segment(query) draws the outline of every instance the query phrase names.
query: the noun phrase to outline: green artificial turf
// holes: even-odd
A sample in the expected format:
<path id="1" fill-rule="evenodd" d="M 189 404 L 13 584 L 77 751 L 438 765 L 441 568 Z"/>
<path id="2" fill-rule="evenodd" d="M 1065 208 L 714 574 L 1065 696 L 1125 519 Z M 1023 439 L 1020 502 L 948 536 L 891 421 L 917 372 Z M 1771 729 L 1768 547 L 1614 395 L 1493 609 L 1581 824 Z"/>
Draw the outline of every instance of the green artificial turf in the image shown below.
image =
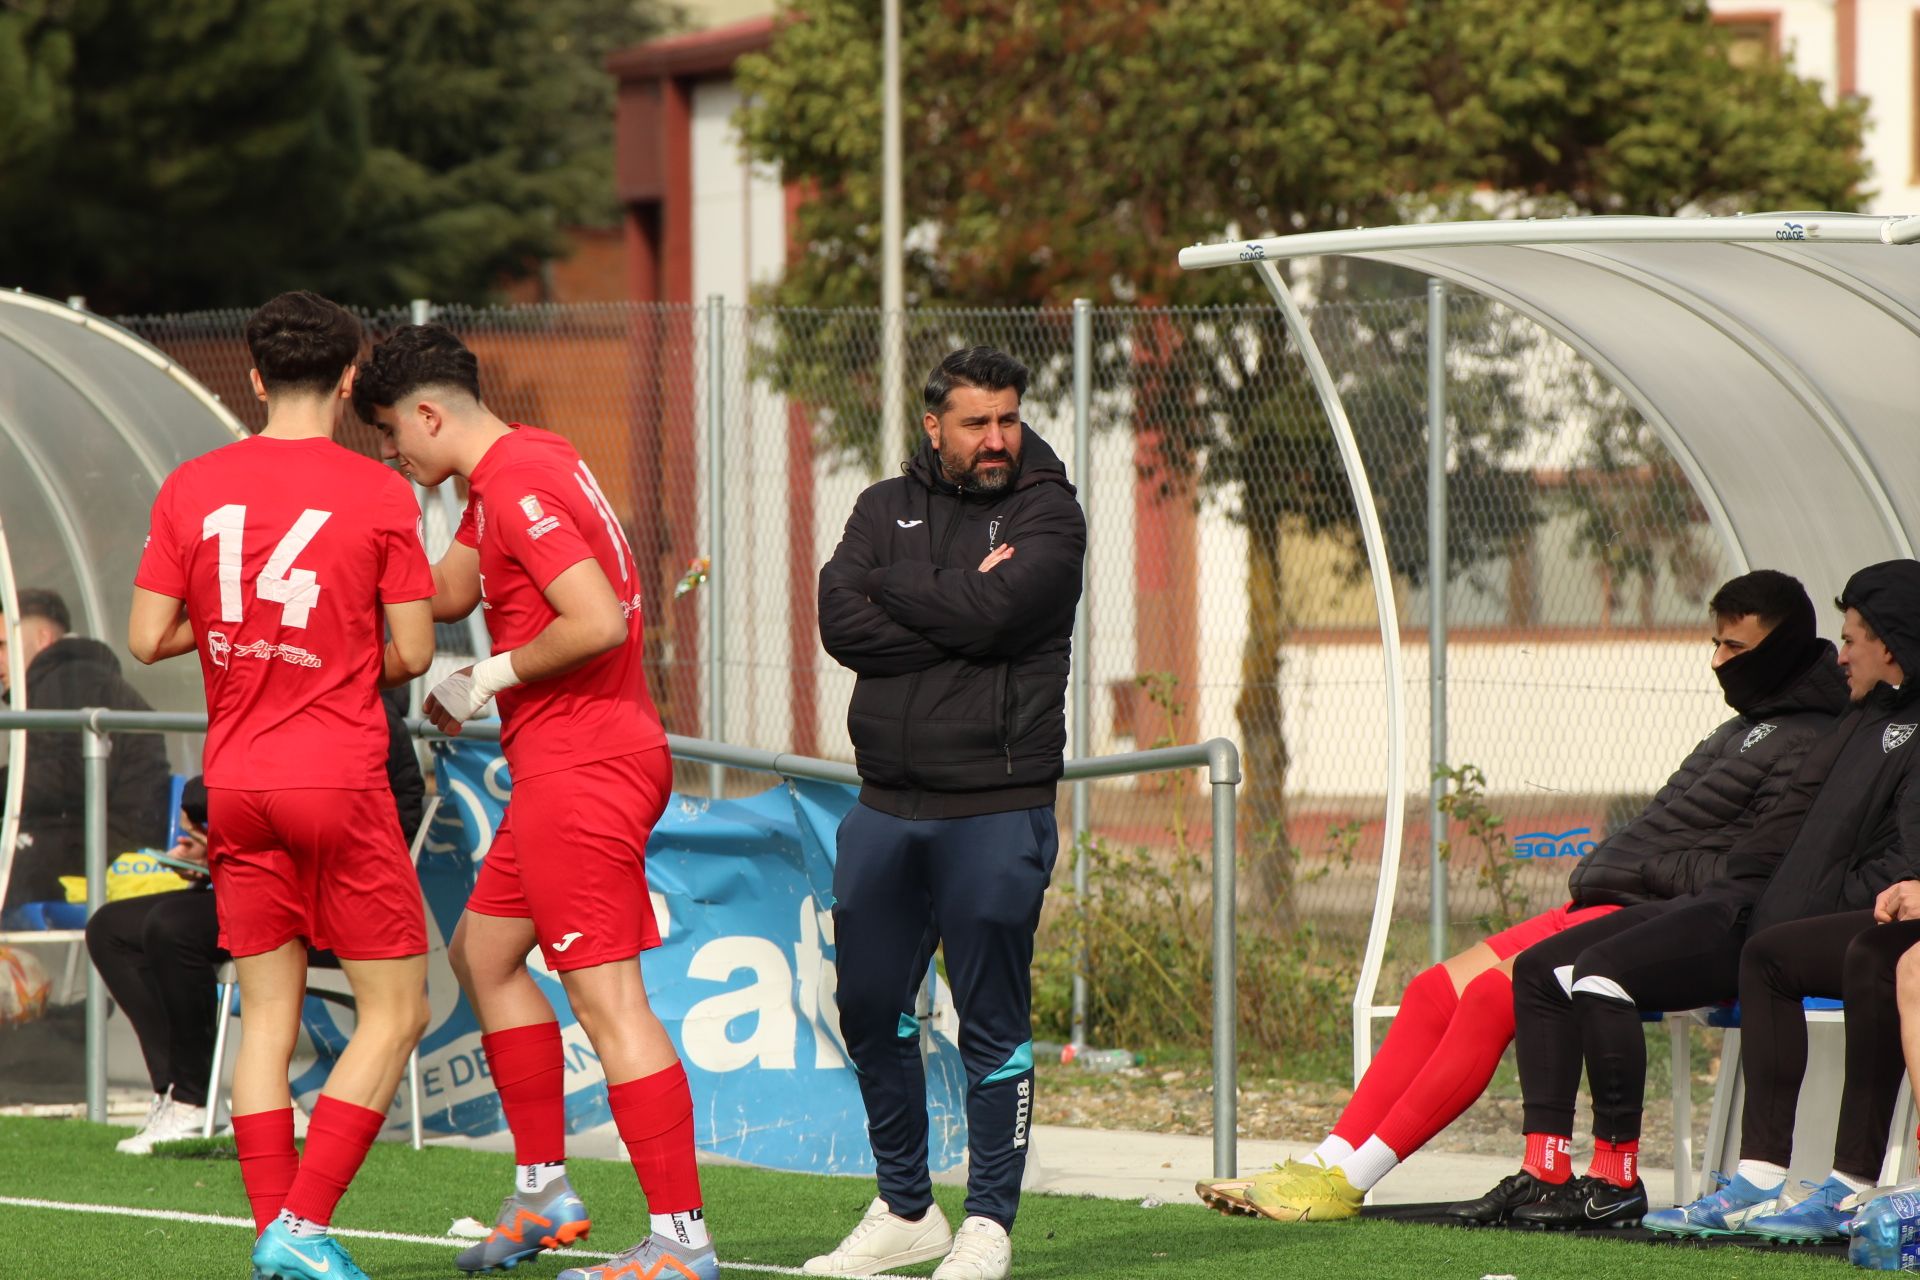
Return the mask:
<path id="1" fill-rule="evenodd" d="M 1142 1208 L 1138 1202 L 1029 1194 L 1015 1234 L 1015 1280 L 1075 1277 L 1300 1277 L 1311 1280 L 1473 1280 L 1493 1274 L 1527 1280 L 1700 1280 L 1704 1277 L 1837 1280 L 1847 1269 L 1832 1257 L 1777 1250 L 1698 1249 L 1496 1231 L 1476 1232 L 1375 1221 L 1295 1226 L 1216 1216 L 1193 1202 Z M 237 1165 L 223 1148 L 187 1143 L 191 1156 L 127 1157 L 112 1148 L 130 1130 L 63 1120 L 0 1118 L 0 1196 L 241 1217 L 248 1214 Z M 105 1276 L 157 1280 L 246 1279 L 251 1235 L 245 1228 L 0 1204 L 0 1280 Z M 724 1268 L 735 1276 L 766 1274 L 764 1267 L 797 1268 L 808 1256 L 828 1250 L 858 1220 L 873 1192 L 871 1181 L 711 1166 L 703 1168 L 708 1213 Z M 336 1226 L 441 1238 L 457 1217 L 489 1218 L 507 1190 L 511 1167 L 505 1155 L 378 1143 L 336 1216 Z M 590 1248 L 609 1253 L 638 1241 L 646 1222 L 632 1172 L 624 1163 L 575 1159 L 569 1173 L 594 1216 Z M 451 1258 L 458 1244 L 346 1239 L 347 1248 L 375 1280 L 457 1277 Z M 514 1279 L 552 1277 L 578 1254 L 537 1257 L 513 1271 Z M 939 1202 L 956 1224 L 962 1215 L 960 1189 L 940 1187 Z"/>

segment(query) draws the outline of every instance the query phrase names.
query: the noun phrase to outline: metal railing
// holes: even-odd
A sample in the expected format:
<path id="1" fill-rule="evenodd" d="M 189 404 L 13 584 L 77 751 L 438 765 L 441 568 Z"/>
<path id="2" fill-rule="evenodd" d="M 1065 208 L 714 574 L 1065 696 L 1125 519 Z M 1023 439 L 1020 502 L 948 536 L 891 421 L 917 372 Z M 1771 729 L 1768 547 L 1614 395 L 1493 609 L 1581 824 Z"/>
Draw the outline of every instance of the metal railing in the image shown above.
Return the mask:
<path id="1" fill-rule="evenodd" d="M 1212 812 L 1212 899 L 1214 1171 L 1216 1177 L 1235 1177 L 1237 1120 L 1237 1025 L 1235 883 L 1237 787 L 1242 779 L 1238 747 L 1225 738 L 1207 742 L 1067 761 L 1063 781 L 1071 782 L 1206 767 Z M 0 711 L 0 730 L 51 730 L 83 733 L 85 842 L 88 917 L 105 902 L 107 761 L 114 732 L 205 732 L 206 716 L 193 713 L 135 712 L 90 708 L 76 710 Z M 678 759 L 786 777 L 859 785 L 857 770 L 850 764 L 669 734 L 669 750 Z M 86 1027 L 86 1087 L 88 1119 L 98 1123 L 106 1120 L 107 1073 L 106 1050 L 107 999 L 100 973 L 89 964 Z M 498 740 L 499 720 L 478 720 L 463 727 L 462 739 Z M 424 720 L 408 720 L 409 731 L 423 740 L 445 738 Z"/>

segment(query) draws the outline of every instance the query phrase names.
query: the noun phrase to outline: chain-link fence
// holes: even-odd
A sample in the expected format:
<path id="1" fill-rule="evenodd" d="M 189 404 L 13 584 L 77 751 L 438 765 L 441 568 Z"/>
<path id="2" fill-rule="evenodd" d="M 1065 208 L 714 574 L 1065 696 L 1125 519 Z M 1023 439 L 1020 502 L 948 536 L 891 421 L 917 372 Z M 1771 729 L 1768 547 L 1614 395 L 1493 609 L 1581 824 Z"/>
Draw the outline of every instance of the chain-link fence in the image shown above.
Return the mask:
<path id="1" fill-rule="evenodd" d="M 917 381 L 949 349 L 984 342 L 1013 352 L 1034 370 L 1024 416 L 1064 459 L 1089 514 L 1088 606 L 1075 662 L 1091 696 L 1090 754 L 1225 734 L 1242 746 L 1247 906 L 1277 925 L 1310 920 L 1323 936 L 1363 937 L 1377 875 L 1385 797 L 1385 690 L 1379 628 L 1346 480 L 1320 407 L 1274 309 L 1093 309 L 1086 361 L 1090 414 L 1086 457 L 1075 447 L 1075 328 L 1070 310 L 911 311 L 888 326 L 879 311 L 617 305 L 433 309 L 478 352 L 485 400 L 502 416 L 551 428 L 573 439 L 604 487 L 643 565 L 651 689 L 671 730 L 764 747 L 848 759 L 844 717 L 853 679 L 818 649 L 815 580 L 861 487 L 895 470 L 918 435 Z M 1575 353 L 1525 318 L 1480 297 L 1444 301 L 1446 468 L 1436 487 L 1428 467 L 1429 297 L 1313 307 L 1309 320 L 1341 384 L 1385 523 L 1407 663 L 1410 723 L 1407 844 L 1387 986 L 1427 959 L 1429 503 L 1446 508 L 1449 765 L 1476 767 L 1483 780 L 1456 789 L 1450 881 L 1455 946 L 1493 923 L 1557 901 L 1574 854 L 1634 810 L 1723 711 L 1706 666 L 1704 601 L 1721 576 L 1721 552 L 1683 476 L 1636 413 Z M 1153 781 L 1094 786 L 1090 830 L 1115 846 L 1204 848 L 1206 811 L 1182 785 Z M 190 369 L 252 426 L 264 417 L 248 386 L 239 311 L 123 320 Z M 894 412 L 882 414 L 883 351 L 891 331 L 907 377 Z M 451 505 L 429 498 L 430 541 L 445 538 Z M 376 334 L 409 319 L 403 307 L 367 316 Z M 442 643 L 461 650 L 465 632 L 442 630 Z"/>

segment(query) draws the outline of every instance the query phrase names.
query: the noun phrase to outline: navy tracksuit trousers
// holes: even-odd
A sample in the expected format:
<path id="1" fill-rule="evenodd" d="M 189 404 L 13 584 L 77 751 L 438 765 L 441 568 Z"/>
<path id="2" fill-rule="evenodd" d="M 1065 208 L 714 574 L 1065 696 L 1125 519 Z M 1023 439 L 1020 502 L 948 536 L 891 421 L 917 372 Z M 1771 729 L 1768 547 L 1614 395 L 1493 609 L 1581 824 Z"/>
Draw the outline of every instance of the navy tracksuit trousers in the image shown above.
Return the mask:
<path id="1" fill-rule="evenodd" d="M 906 821 L 857 803 L 840 825 L 833 892 L 841 1028 L 861 1084 L 881 1195 L 895 1214 L 917 1220 L 931 1204 L 925 1077 L 914 1014 L 918 990 L 935 946 L 944 945 L 947 975 L 960 1020 L 959 1048 L 968 1083 L 969 1175 L 966 1214 L 987 1217 L 1010 1229 L 1016 1213 L 1033 1111 L 1030 966 L 1041 905 L 1059 848 L 1056 818 L 1051 806 L 964 818 Z"/>

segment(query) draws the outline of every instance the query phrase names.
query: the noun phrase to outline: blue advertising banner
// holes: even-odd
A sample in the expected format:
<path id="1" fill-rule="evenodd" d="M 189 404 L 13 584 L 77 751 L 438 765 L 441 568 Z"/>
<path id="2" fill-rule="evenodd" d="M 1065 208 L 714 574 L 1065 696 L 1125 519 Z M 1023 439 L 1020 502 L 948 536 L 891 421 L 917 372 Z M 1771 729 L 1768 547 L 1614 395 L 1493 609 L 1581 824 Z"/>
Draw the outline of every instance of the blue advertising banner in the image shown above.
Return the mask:
<path id="1" fill-rule="evenodd" d="M 836 827 L 855 799 L 849 787 L 790 779 L 756 796 L 717 802 L 674 794 L 647 847 L 648 878 L 663 945 L 641 957 L 650 999 L 682 1055 L 695 1099 L 696 1145 L 703 1151 L 781 1170 L 870 1174 L 873 1165 L 857 1083 L 838 1033 L 831 889 Z M 448 966 L 445 950 L 511 790 L 506 765 L 496 746 L 456 741 L 435 746 L 439 807 L 419 862 L 419 874 L 429 916 L 431 1022 L 420 1046 L 424 1129 L 430 1134 L 483 1135 L 505 1127 L 482 1051 L 479 1027 Z M 604 1080 L 589 1042 L 536 949 L 528 959 L 533 975 L 559 1014 L 567 1069 L 566 1108 L 569 1133 L 611 1124 Z M 931 1165 L 937 1171 L 957 1166 L 965 1153 L 965 1079 L 956 1046 L 936 1029 L 927 1058 Z M 307 1104 L 345 1040 L 328 1006 L 309 1000 L 306 1024 L 319 1059 L 294 1085 Z M 390 1121 L 401 1130 L 407 1121 L 404 1089 Z"/>

